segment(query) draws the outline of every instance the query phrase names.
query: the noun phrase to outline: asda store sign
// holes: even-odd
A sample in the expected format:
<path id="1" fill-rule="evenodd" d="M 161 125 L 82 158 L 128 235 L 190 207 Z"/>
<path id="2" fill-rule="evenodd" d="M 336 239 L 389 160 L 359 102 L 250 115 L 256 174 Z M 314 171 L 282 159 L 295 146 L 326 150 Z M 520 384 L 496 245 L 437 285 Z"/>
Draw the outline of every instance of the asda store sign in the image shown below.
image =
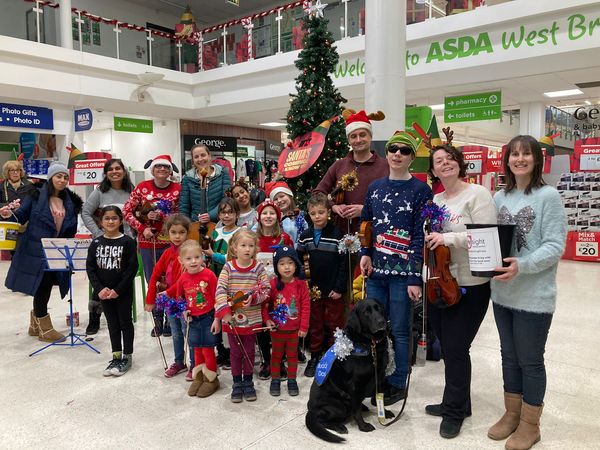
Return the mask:
<path id="1" fill-rule="evenodd" d="M 441 69 L 459 68 L 469 59 L 479 62 L 488 55 L 494 55 L 497 62 L 525 57 L 533 57 L 553 54 L 559 51 L 581 50 L 581 43 L 596 47 L 600 41 L 600 12 L 592 15 L 588 14 L 576 13 L 549 21 L 537 21 L 526 24 L 516 25 L 508 29 L 496 29 L 476 34 L 465 34 L 407 49 L 405 57 L 406 71 L 412 74 L 430 72 L 429 64 L 436 64 Z M 351 60 L 342 60 L 334 72 L 335 78 L 362 77 L 365 72 L 365 63 L 359 58 Z M 444 66 L 444 64 L 453 65 L 453 67 Z"/>

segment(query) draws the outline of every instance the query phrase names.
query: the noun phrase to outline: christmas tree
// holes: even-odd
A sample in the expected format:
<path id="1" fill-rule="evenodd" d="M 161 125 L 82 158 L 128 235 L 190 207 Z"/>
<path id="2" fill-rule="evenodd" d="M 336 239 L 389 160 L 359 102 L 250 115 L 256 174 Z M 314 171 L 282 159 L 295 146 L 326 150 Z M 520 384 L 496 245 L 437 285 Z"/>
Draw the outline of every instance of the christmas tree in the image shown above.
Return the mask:
<path id="1" fill-rule="evenodd" d="M 291 104 L 287 117 L 287 130 L 291 140 L 312 130 L 325 120 L 341 115 L 343 105 L 346 101 L 332 82 L 331 76 L 339 60 L 332 33 L 327 30 L 328 20 L 324 18 L 322 12 L 323 7 L 318 0 L 302 24 L 302 28 L 306 33 L 303 39 L 303 49 L 295 63 L 300 72 L 296 79 L 297 94 L 289 96 Z M 328 169 L 336 160 L 345 156 L 349 152 L 344 123 L 340 116 L 340 120 L 332 123 L 321 155 L 315 164 L 306 172 L 300 176 L 286 180 L 294 193 L 298 207 L 304 208 L 312 190 L 316 187 Z"/>

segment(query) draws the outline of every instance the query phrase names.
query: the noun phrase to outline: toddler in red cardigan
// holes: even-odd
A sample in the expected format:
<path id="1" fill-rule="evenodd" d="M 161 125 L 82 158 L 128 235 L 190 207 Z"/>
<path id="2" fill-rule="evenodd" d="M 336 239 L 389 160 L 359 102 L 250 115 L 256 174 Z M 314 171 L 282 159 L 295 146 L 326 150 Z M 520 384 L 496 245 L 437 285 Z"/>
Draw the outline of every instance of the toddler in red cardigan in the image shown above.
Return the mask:
<path id="1" fill-rule="evenodd" d="M 271 291 L 268 301 L 263 304 L 263 320 L 267 326 L 271 328 L 272 351 L 271 360 L 271 374 L 270 395 L 279 397 L 281 384 L 280 369 L 281 362 L 284 352 L 288 362 L 287 384 L 289 396 L 298 396 L 299 390 L 296 379 L 298 362 L 297 351 L 299 337 L 305 337 L 309 328 L 310 308 L 309 292 L 306 281 L 301 276 L 301 265 L 298 255 L 292 246 L 283 246 L 276 249 L 273 260 L 276 277 L 271 280 Z"/>

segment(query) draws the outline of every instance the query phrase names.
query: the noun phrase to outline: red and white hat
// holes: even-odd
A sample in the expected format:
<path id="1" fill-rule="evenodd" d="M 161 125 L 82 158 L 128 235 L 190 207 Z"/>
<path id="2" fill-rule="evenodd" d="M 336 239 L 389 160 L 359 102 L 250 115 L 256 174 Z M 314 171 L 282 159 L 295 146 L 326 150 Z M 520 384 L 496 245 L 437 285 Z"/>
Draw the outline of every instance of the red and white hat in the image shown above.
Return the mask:
<path id="1" fill-rule="evenodd" d="M 284 193 L 292 197 L 294 196 L 289 186 L 286 182 L 282 181 L 276 181 L 274 182 L 269 182 L 265 184 L 265 191 L 271 200 L 274 200 L 275 196 L 280 193 Z"/>
<path id="2" fill-rule="evenodd" d="M 281 218 L 282 214 L 281 211 L 277 205 L 271 200 L 267 199 L 261 203 L 257 208 L 257 212 L 259 219 L 262 212 L 266 207 L 270 207 L 273 208 L 276 214 L 278 223 L 280 220 L 281 222 Z"/>
<path id="3" fill-rule="evenodd" d="M 364 110 L 358 112 L 350 115 L 345 119 L 346 123 L 346 136 L 359 129 L 366 129 L 372 135 L 372 126 L 368 116 Z"/>
<path id="4" fill-rule="evenodd" d="M 156 165 L 165 165 L 170 167 L 173 172 L 179 173 L 177 166 L 172 162 L 170 155 L 164 154 L 166 155 L 157 155 L 154 159 L 148 160 L 144 166 L 145 170 L 149 168 L 151 172 Z"/>

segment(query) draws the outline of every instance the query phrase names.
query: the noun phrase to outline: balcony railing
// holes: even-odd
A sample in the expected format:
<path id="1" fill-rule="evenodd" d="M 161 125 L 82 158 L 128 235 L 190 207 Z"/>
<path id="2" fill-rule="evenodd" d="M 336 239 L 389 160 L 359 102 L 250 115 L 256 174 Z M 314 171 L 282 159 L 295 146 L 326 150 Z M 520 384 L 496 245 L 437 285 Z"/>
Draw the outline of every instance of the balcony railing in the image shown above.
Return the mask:
<path id="1" fill-rule="evenodd" d="M 73 37 L 73 48 L 77 50 L 168 69 L 193 73 L 301 49 L 303 37 L 302 22 L 308 2 L 304 0 L 281 5 L 248 17 L 235 19 L 228 22 L 203 29 L 193 28 L 191 35 L 183 39 L 175 30 L 147 25 L 141 26 L 120 21 L 116 18 L 109 18 L 72 8 L 71 30 Z M 58 4 L 50 1 L 36 0 L 2 0 L 3 12 L 0 18 L 0 34 L 55 45 L 58 41 Z M 365 33 L 365 0 L 330 0 L 324 12 L 329 21 L 329 29 L 337 41 L 358 36 Z M 484 0 L 407 0 L 407 25 L 473 9 L 482 5 Z M 23 16 L 27 26 L 22 28 Z M 511 0 L 494 0 L 497 3 Z"/>

